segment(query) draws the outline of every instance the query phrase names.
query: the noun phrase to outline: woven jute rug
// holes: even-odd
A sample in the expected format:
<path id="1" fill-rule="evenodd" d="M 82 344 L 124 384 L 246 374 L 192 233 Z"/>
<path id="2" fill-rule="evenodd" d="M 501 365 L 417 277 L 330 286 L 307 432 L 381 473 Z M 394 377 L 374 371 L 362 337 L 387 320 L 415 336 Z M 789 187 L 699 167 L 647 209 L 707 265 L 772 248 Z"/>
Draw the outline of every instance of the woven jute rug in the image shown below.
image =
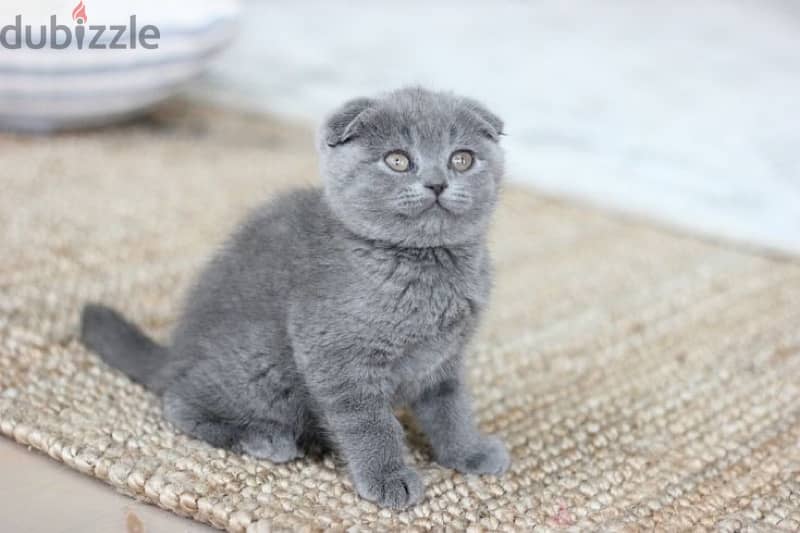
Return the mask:
<path id="1" fill-rule="evenodd" d="M 492 245 L 497 271 L 496 288 L 484 328 L 469 352 L 469 374 L 481 427 L 508 440 L 514 465 L 504 478 L 466 477 L 432 464 L 424 440 L 406 415 L 412 460 L 428 483 L 423 503 L 403 512 L 386 511 L 357 498 L 343 468 L 331 457 L 310 459 L 279 466 L 218 450 L 177 433 L 161 418 L 158 399 L 103 364 L 76 341 L 79 308 L 87 300 L 110 302 L 162 339 L 174 321 L 182 293 L 194 273 L 247 209 L 285 188 L 317 181 L 311 131 L 275 120 L 177 103 L 142 121 L 114 129 L 46 138 L 0 137 L 0 432 L 9 438 L 40 451 L 127 494 L 182 515 L 232 531 L 450 529 L 536 531 L 688 530 L 761 531 L 800 529 L 800 262 L 670 233 L 650 225 L 551 200 L 509 185 L 494 225 Z"/>

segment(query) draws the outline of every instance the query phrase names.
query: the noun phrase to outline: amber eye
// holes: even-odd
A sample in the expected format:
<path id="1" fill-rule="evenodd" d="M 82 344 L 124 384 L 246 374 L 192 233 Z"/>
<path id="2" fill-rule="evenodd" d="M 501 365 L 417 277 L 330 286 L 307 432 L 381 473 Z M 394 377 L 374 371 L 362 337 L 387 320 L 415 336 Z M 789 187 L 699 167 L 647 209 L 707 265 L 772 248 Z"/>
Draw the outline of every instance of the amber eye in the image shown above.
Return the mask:
<path id="1" fill-rule="evenodd" d="M 387 166 L 394 171 L 399 172 L 405 172 L 409 169 L 410 161 L 407 155 L 403 152 L 395 151 L 396 152 L 391 152 L 385 156 L 384 160 Z"/>
<path id="2" fill-rule="evenodd" d="M 450 163 L 453 169 L 459 172 L 464 172 L 472 167 L 474 158 L 472 153 L 463 149 L 462 151 L 457 151 L 452 154 L 450 158 Z"/>

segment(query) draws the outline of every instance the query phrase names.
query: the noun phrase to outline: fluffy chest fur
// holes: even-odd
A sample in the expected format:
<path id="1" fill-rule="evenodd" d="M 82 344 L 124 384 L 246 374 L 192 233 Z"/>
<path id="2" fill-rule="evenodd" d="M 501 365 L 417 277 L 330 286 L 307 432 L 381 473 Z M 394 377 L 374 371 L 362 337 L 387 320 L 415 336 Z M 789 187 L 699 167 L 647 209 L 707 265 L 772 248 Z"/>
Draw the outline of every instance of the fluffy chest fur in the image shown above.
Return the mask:
<path id="1" fill-rule="evenodd" d="M 387 347 L 387 357 L 410 356 L 416 350 L 430 345 L 447 344 L 470 324 L 474 322 L 488 295 L 488 269 L 484 250 L 480 246 L 440 248 L 402 248 L 371 245 L 353 247 L 349 256 L 350 280 L 356 297 L 348 300 L 344 307 L 372 330 L 372 335 L 380 345 Z"/>
<path id="2" fill-rule="evenodd" d="M 432 381 L 447 360 L 458 355 L 477 322 L 479 312 L 485 304 L 489 290 L 488 262 L 485 250 L 480 247 L 411 249 L 376 245 L 372 243 L 358 243 L 344 248 L 346 268 L 330 273 L 337 281 L 326 280 L 325 288 L 337 288 L 321 301 L 327 317 L 319 323 L 336 324 L 334 329 L 326 329 L 326 333 L 335 331 L 339 335 L 346 331 L 347 346 L 341 346 L 347 355 L 361 362 L 356 365 L 365 380 L 385 376 L 385 385 L 398 402 L 415 396 L 419 389 Z M 329 338 L 332 344 L 339 342 Z"/>

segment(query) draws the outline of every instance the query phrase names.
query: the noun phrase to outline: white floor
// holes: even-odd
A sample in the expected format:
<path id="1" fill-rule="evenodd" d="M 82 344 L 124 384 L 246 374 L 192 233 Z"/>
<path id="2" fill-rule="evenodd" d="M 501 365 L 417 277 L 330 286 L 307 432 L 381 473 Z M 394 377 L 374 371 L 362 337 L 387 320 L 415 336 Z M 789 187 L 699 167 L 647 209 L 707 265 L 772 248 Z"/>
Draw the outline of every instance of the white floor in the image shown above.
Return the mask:
<path id="1" fill-rule="evenodd" d="M 551 192 L 649 216 L 704 233 L 800 252 L 800 2 L 789 0 L 706 0 L 702 2 L 597 1 L 577 3 L 554 0 L 439 1 L 381 2 L 370 0 L 336 3 L 323 0 L 246 2 L 242 37 L 217 66 L 204 93 L 237 104 L 314 121 L 345 99 L 416 82 L 481 98 L 507 120 L 510 177 Z"/>
<path id="2" fill-rule="evenodd" d="M 0 477 L 0 530 L 5 533 L 96 533 L 115 532 L 142 533 L 212 533 L 211 528 L 124 496 L 103 483 L 79 473 L 37 452 L 29 450 L 0 436 L 0 463 L 2 470 Z"/>

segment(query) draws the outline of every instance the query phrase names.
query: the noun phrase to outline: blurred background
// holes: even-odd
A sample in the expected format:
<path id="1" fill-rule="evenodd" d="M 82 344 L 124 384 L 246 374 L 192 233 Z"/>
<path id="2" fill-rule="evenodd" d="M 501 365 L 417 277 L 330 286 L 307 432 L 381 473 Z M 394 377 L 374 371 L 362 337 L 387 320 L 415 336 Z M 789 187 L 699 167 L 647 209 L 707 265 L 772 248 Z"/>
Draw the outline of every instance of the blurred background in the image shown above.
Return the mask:
<path id="1" fill-rule="evenodd" d="M 85 0 L 90 24 L 137 15 L 141 23 L 158 24 L 162 34 L 160 50 L 96 50 L 73 61 L 62 51 L 0 49 L 0 118 L 6 128 L 45 131 L 82 124 L 80 113 L 98 107 L 91 123 L 103 123 L 105 118 L 127 117 L 176 92 L 257 112 L 268 112 L 316 124 L 324 114 L 346 99 L 415 83 L 478 97 L 506 120 L 509 178 L 550 193 L 654 219 L 694 232 L 795 252 L 800 248 L 800 3 L 793 0 L 707 0 L 703 2 L 641 2 L 634 0 L 601 0 L 583 3 L 540 0 L 402 2 L 298 0 L 289 2 L 267 0 L 187 2 Z M 0 24 L 10 23 L 21 12 L 27 19 L 55 12 L 68 21 L 76 1 L 4 1 Z M 73 121 L 48 123 L 47 109 L 59 114 L 72 106 L 76 109 Z M 33 118 L 21 111 L 27 104 L 35 110 Z"/>

